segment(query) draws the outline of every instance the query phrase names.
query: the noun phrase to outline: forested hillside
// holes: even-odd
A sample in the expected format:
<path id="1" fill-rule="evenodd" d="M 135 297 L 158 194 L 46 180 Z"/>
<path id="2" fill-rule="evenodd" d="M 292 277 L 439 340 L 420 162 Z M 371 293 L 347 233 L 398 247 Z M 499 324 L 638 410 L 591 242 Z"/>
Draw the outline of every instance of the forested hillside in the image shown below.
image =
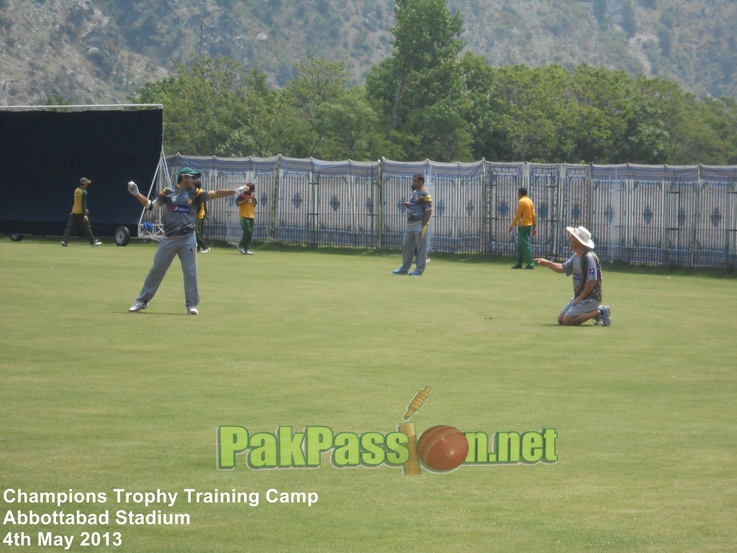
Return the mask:
<path id="1" fill-rule="evenodd" d="M 175 73 L 178 63 L 191 64 L 196 54 L 229 57 L 245 66 L 265 71 L 272 86 L 283 87 L 297 75 L 294 65 L 312 55 L 333 62 L 344 62 L 348 85 L 363 83 L 369 69 L 391 53 L 390 29 L 394 23 L 394 0 L 0 0 L 0 105 L 42 104 L 53 96 L 72 103 L 121 102 L 145 83 Z M 556 64 L 570 68 L 581 63 L 670 79 L 699 96 L 737 96 L 737 3 L 730 0 L 596 0 L 588 3 L 577 0 L 451 0 L 448 7 L 464 17 L 462 37 L 466 49 L 484 58 L 492 66 L 524 64 L 534 67 Z"/>

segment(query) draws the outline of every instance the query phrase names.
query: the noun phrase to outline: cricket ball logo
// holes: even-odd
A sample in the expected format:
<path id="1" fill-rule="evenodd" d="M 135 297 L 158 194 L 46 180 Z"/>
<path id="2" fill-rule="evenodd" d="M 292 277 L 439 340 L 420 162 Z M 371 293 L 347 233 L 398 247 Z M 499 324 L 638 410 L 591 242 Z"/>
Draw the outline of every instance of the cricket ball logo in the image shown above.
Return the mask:
<path id="1" fill-rule="evenodd" d="M 409 404 L 396 431 L 385 433 L 373 431 L 358 433 L 350 431 L 336 432 L 326 426 L 307 426 L 300 433 L 291 426 L 278 426 L 275 432 L 251 432 L 243 426 L 218 426 L 217 431 L 217 470 L 233 470 L 241 457 L 250 470 L 310 468 L 315 469 L 321 466 L 324 456 L 329 455 L 331 465 L 337 469 L 386 466 L 402 469 L 405 475 L 421 475 L 423 466 L 429 472 L 444 473 L 455 470 L 462 466 L 528 465 L 540 463 L 553 464 L 557 462 L 557 431 L 553 428 L 544 428 L 540 431 L 516 432 L 495 432 L 491 437 L 484 431 L 462 431 L 450 425 L 431 426 L 418 437 L 415 424 L 409 420 L 418 412 L 428 399 L 431 387 L 423 387 Z"/>
<path id="2" fill-rule="evenodd" d="M 407 436 L 408 441 L 406 445 L 410 456 L 404 467 L 404 474 L 411 475 L 421 475 L 421 468 L 420 461 L 429 469 L 440 472 L 450 471 L 457 468 L 466 460 L 469 449 L 469 445 L 465 435 L 455 427 L 444 425 L 434 426 L 423 432 L 418 442 L 416 435 L 415 424 L 408 421 L 414 414 L 418 412 L 429 396 L 430 387 L 428 386 L 419 391 L 407 407 L 407 411 L 402 418 L 404 422 L 399 425 L 399 431 Z"/>

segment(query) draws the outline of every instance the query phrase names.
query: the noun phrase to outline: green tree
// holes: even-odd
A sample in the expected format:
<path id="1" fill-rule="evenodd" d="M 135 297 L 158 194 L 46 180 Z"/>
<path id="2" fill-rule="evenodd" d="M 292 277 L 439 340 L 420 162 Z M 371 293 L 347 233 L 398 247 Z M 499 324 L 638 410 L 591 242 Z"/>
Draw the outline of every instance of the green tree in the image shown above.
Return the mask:
<path id="1" fill-rule="evenodd" d="M 427 73 L 437 72 L 454 63 L 463 46 L 459 37 L 463 29 L 461 15 L 450 16 L 446 0 L 398 0 L 395 10 L 396 25 L 391 29 L 393 37 L 391 42 L 395 50 L 392 60 L 396 79 L 392 109 L 392 127 L 396 128 L 402 119 L 406 118 L 413 108 L 412 101 L 414 97 L 406 98 L 410 94 L 421 95 L 421 86 L 430 84 Z"/>
<path id="2" fill-rule="evenodd" d="M 281 153 L 281 146 L 280 137 L 283 136 L 283 130 L 279 125 L 285 121 L 280 115 L 280 100 L 277 92 L 268 87 L 266 74 L 256 69 L 252 69 L 245 77 L 245 94 L 242 102 L 238 102 L 234 107 L 233 114 L 234 124 L 226 141 L 217 148 L 217 155 L 228 157 L 245 157 L 249 156 L 268 157 Z"/>
<path id="3" fill-rule="evenodd" d="M 558 120 L 570 80 L 570 75 L 567 70 L 559 66 L 532 68 L 525 65 L 503 66 L 496 72 L 493 92 L 497 109 L 492 123 L 494 144 L 490 149 L 495 150 L 500 161 L 521 161 L 550 162 L 559 137 L 558 128 Z M 563 150 L 569 149 L 563 146 Z"/>
<path id="4" fill-rule="evenodd" d="M 639 75 L 635 83 L 636 101 L 636 126 L 632 132 L 632 139 L 638 141 L 639 151 L 636 160 L 642 163 L 692 164 L 699 163 L 720 163 L 728 154 L 726 146 L 719 133 L 709 121 L 709 109 L 713 105 L 700 102 L 691 93 L 686 93 L 675 83 L 661 79 L 648 79 Z"/>
<path id="5" fill-rule="evenodd" d="M 450 14 L 447 0 L 397 0 L 395 10 L 395 25 L 391 30 L 394 50 L 391 56 L 372 68 L 367 76 L 366 87 L 369 98 L 376 101 L 390 130 L 389 134 L 393 142 L 401 147 L 407 159 L 418 159 L 429 157 L 442 161 L 450 161 L 470 158 L 471 135 L 466 128 L 465 113 L 469 107 L 465 92 L 459 56 L 464 44 L 459 38 L 463 28 L 462 16 Z"/>
<path id="6" fill-rule="evenodd" d="M 330 125 L 325 123 L 325 118 L 330 116 L 330 106 L 340 102 L 346 93 L 347 70 L 342 63 L 331 62 L 311 56 L 310 58 L 297 64 L 298 76 L 283 89 L 282 96 L 283 116 L 291 120 L 291 125 L 284 130 L 284 144 L 293 157 L 321 157 L 321 147 L 327 136 Z"/>
<path id="7" fill-rule="evenodd" d="M 367 98 L 363 87 L 346 88 L 347 70 L 343 64 L 330 62 L 313 56 L 297 64 L 298 77 L 282 90 L 279 109 L 284 148 L 294 157 L 317 157 L 323 159 L 375 160 L 394 151 L 381 127 L 380 118 Z"/>
<path id="8" fill-rule="evenodd" d="M 487 63 L 484 58 L 467 51 L 461 59 L 461 67 L 467 99 L 469 106 L 465 113 L 466 127 L 472 138 L 471 149 L 471 156 L 476 160 L 483 158 L 491 160 L 499 159 L 499 153 L 495 136 L 495 116 L 502 110 L 498 96 L 493 94 L 497 70 Z"/>
<path id="9" fill-rule="evenodd" d="M 568 153 L 568 160 L 602 163 L 619 163 L 628 161 L 628 145 L 626 133 L 633 112 L 630 99 L 631 78 L 625 73 L 581 64 L 577 66 L 572 77 L 568 114 L 569 118 L 560 133 L 575 147 Z"/>
<path id="10" fill-rule="evenodd" d="M 725 158 L 720 162 L 729 165 L 737 165 L 737 100 L 730 97 L 726 97 L 719 100 L 708 100 L 705 102 L 709 113 L 709 120 L 710 124 L 720 136 L 725 146 Z"/>
<path id="11" fill-rule="evenodd" d="M 714 101 L 709 99 L 699 102 L 691 95 L 687 107 L 687 121 L 686 131 L 688 135 L 688 139 L 680 156 L 673 161 L 677 164 L 697 164 L 720 165 L 729 163 L 730 156 L 729 143 L 718 131 L 723 130 L 722 121 L 716 117 L 720 110 L 713 110 L 711 105 Z"/>
<path id="12" fill-rule="evenodd" d="M 179 66 L 177 75 L 144 85 L 131 100 L 140 103 L 160 103 L 164 105 L 164 126 L 165 148 L 171 152 L 184 152 L 190 155 L 215 155 L 228 139 L 235 125 L 235 114 L 237 106 L 246 102 L 246 72 L 242 66 L 230 58 L 222 57 L 213 59 L 208 56 L 197 59 L 192 67 Z"/>
<path id="13" fill-rule="evenodd" d="M 317 126 L 318 133 L 324 136 L 320 154 L 323 159 L 349 159 L 366 161 L 379 159 L 383 156 L 392 157 L 392 145 L 386 138 L 385 133 L 381 132 L 379 117 L 365 96 L 365 91 L 363 87 L 354 87 L 347 92 L 334 102 L 324 104 L 320 107 Z"/>

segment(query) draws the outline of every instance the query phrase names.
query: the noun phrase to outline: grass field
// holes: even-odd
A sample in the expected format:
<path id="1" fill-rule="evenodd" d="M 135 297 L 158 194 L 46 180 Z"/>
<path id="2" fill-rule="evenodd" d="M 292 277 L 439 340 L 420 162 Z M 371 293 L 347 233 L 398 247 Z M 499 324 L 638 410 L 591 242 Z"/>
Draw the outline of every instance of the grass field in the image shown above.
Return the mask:
<path id="1" fill-rule="evenodd" d="M 604 274 L 605 303 L 612 305 L 613 326 L 559 327 L 555 316 L 571 295 L 571 280 L 547 270 L 511 271 L 507 262 L 469 263 L 434 257 L 423 278 L 391 276 L 399 261 L 397 254 L 261 251 L 247 257 L 219 247 L 199 258 L 200 316 L 185 315 L 181 272 L 176 261 L 148 310 L 136 315 L 127 312 L 149 268 L 156 246 L 136 242 L 123 249 L 108 244 L 94 250 L 75 241 L 68 249 L 41 239 L 14 243 L 0 239 L 0 278 L 3 285 L 0 408 L 0 470 L 2 538 L 25 532 L 36 552 L 38 531 L 76 536 L 70 551 L 101 549 L 79 546 L 82 531 L 121 532 L 123 545 L 103 549 L 137 552 L 407 551 L 562 552 L 733 552 L 737 550 L 737 386 L 737 279 L 613 270 Z M 558 430 L 557 464 L 462 467 L 452 473 L 407 476 L 394 467 L 335 469 L 325 454 L 318 469 L 250 470 L 242 454 L 234 471 L 217 471 L 216 430 L 219 425 L 244 426 L 252 433 L 324 424 L 337 432 L 394 432 L 409 401 L 424 386 L 431 386 L 430 399 L 413 418 L 419 432 L 440 423 L 483 432 Z M 12 525 L 6 513 L 77 512 L 110 512 L 111 523 L 104 527 Z M 106 504 L 12 504 L 18 492 L 66 492 L 105 492 Z M 187 503 L 184 489 L 259 492 L 260 505 Z M 154 510 L 190 514 L 189 526 L 114 524 L 117 510 L 146 514 Z M 117 503 L 114 491 L 179 493 L 175 506 Z M 317 504 L 267 502 L 268 490 L 318 493 Z"/>

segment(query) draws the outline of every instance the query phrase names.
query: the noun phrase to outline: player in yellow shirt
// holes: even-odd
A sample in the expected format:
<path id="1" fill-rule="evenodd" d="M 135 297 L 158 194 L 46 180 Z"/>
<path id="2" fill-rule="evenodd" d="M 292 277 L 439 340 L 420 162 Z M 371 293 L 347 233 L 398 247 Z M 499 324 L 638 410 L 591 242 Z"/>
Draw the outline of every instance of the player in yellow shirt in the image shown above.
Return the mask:
<path id="1" fill-rule="evenodd" d="M 100 246 L 102 243 L 93 236 L 89 222 L 88 215 L 89 211 L 87 208 L 87 187 L 92 181 L 84 177 L 80 179 L 80 186 L 75 190 L 73 207 L 61 242 L 62 246 L 67 247 L 70 235 L 75 226 L 80 226 L 89 240 L 92 247 Z"/>
<path id="2" fill-rule="evenodd" d="M 239 214 L 241 225 L 243 229 L 243 235 L 238 247 L 241 254 L 248 255 L 254 255 L 250 248 L 254 230 L 255 208 L 257 201 L 255 195 L 255 185 L 249 182 L 246 186 L 246 191 L 236 199 L 236 205 L 239 209 Z"/>
<path id="3" fill-rule="evenodd" d="M 534 263 L 530 240 L 530 236 L 536 236 L 536 216 L 533 202 L 527 195 L 527 189 L 521 186 L 518 190 L 518 197 L 519 199 L 516 214 L 509 228 L 510 234 L 514 229 L 515 225 L 518 225 L 518 255 L 517 262 L 511 269 L 523 269 L 523 262 L 526 262 L 525 269 L 534 269 Z"/>
<path id="4" fill-rule="evenodd" d="M 204 230 L 204 219 L 208 217 L 207 204 L 203 202 L 200 205 L 197 215 L 197 220 L 195 229 L 197 246 L 197 252 L 205 254 L 209 252 L 210 250 L 209 246 L 204 238 L 203 228 Z M 197 179 L 196 188 L 201 190 L 201 183 L 198 176 Z"/>

